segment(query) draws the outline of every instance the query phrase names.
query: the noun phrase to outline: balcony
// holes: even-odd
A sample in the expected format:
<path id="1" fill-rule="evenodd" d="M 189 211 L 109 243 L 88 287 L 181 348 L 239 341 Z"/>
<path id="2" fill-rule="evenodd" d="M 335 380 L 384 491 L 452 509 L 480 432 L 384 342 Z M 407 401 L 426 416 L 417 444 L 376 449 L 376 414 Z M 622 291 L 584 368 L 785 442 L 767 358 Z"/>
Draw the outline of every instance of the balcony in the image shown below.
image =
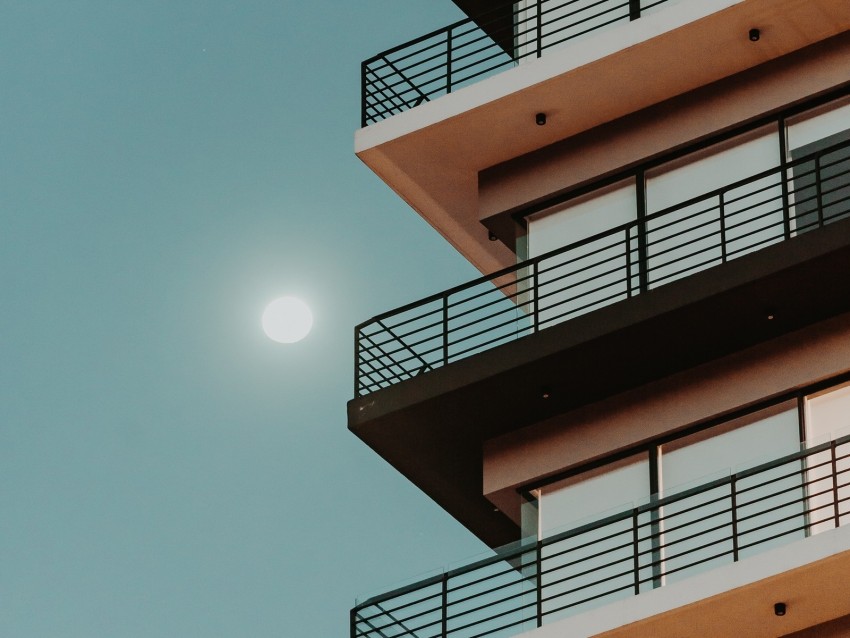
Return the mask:
<path id="1" fill-rule="evenodd" d="M 520 340 L 580 316 L 651 292 L 671 283 L 775 245 L 793 241 L 803 235 L 850 217 L 850 142 L 843 142 L 813 154 L 783 164 L 647 216 L 635 215 L 636 220 L 500 271 L 383 314 L 357 326 L 355 333 L 355 393 L 358 398 L 508 343 Z M 622 313 L 628 313 L 629 305 L 622 305 Z"/>
<path id="2" fill-rule="evenodd" d="M 666 495 L 553 536 L 497 552 L 494 556 L 364 601 L 351 611 L 351 637 L 360 638 L 408 636 L 417 638 L 511 636 L 560 621 L 564 623 L 553 635 L 591 636 L 626 624 L 617 636 L 678 635 L 675 631 L 661 631 L 660 624 L 697 622 L 706 636 L 774 636 L 821 623 L 850 613 L 843 580 L 832 575 L 845 573 L 850 559 L 850 537 L 833 531 L 847 524 L 850 502 L 850 436 L 844 436 L 671 495 Z M 778 630 L 771 605 L 788 592 L 794 592 L 791 617 Z M 637 596 L 645 602 L 607 614 L 601 606 Z M 709 598 L 714 614 L 699 605 Z M 584 615 L 584 623 L 571 625 L 578 613 Z M 628 623 L 642 621 L 638 629 L 629 629 Z"/>
<path id="3" fill-rule="evenodd" d="M 383 52 L 363 62 L 361 69 L 362 94 L 361 111 L 362 127 L 367 126 L 515 66 L 530 58 L 539 58 L 545 53 L 566 43 L 616 23 L 636 20 L 672 0 L 529 0 L 525 2 L 498 2 L 471 18 L 460 21 Z"/>

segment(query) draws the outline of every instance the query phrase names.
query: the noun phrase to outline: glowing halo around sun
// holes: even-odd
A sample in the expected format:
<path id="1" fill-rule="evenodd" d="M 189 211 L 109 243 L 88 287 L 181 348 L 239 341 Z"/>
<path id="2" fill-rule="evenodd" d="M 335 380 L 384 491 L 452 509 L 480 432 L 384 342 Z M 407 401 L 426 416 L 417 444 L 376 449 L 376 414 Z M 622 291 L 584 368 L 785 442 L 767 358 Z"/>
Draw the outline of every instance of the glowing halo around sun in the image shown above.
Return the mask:
<path id="1" fill-rule="evenodd" d="M 262 316 L 262 326 L 265 333 L 271 340 L 281 343 L 295 343 L 305 338 L 309 333 L 313 324 L 313 316 L 309 307 L 302 301 L 294 297 L 286 296 L 277 299 L 268 304 Z"/>

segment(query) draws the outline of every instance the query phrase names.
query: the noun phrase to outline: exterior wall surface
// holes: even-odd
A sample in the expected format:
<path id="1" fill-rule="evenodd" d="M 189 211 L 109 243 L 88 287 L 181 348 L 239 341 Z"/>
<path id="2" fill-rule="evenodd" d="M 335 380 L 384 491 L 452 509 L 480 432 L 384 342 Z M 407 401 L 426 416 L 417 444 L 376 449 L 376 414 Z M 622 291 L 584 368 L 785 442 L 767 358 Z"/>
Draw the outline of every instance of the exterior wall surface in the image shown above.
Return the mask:
<path id="1" fill-rule="evenodd" d="M 850 66 L 850 33 L 822 43 L 631 115 L 483 171 L 479 174 L 479 210 L 482 221 L 506 212 L 514 212 L 674 150 L 765 116 L 846 83 Z"/>
<path id="2" fill-rule="evenodd" d="M 518 488 L 559 473 L 629 449 L 695 424 L 715 419 L 795 389 L 850 371 L 850 315 L 842 315 L 833 319 L 673 376 L 602 402 L 590 405 L 489 441 L 485 444 L 483 466 L 484 493 L 495 504 L 519 520 Z"/>

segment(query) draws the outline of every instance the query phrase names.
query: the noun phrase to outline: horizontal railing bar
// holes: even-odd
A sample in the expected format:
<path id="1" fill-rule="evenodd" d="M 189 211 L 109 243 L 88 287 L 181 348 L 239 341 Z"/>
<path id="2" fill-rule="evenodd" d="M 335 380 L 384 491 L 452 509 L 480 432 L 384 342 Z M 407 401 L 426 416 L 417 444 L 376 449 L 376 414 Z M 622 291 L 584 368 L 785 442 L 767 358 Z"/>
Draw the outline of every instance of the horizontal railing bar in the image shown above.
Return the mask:
<path id="1" fill-rule="evenodd" d="M 629 562 L 629 567 L 625 572 L 586 583 L 580 587 L 560 593 L 562 594 L 568 594 L 600 584 L 614 578 L 618 578 L 624 575 L 633 573 L 633 556 L 631 553 L 620 558 L 587 569 L 565 577 L 556 579 L 542 585 L 543 589 L 565 583 L 576 578 L 579 578 L 620 564 L 624 562 Z M 631 540 L 615 549 L 621 550 L 633 545 Z M 553 594 L 548 597 L 544 596 L 540 599 L 544 602 L 560 594 Z M 551 569 L 546 572 L 541 572 L 541 577 L 546 574 L 551 574 L 555 573 L 556 569 Z M 610 552 L 604 552 L 588 558 L 588 559 L 600 556 Z M 628 530 L 622 534 L 632 531 Z"/>
<path id="2" fill-rule="evenodd" d="M 526 606 L 524 604 L 522 607 L 515 607 L 492 615 L 488 617 L 477 619 L 473 622 L 451 628 L 450 632 L 455 632 L 499 618 L 509 614 L 516 613 Z M 447 616 L 447 622 L 476 611 L 480 611 L 502 603 L 511 598 L 497 601 L 491 604 L 484 605 L 474 610 L 462 612 L 453 616 Z M 532 605 L 528 602 L 527 607 Z"/>
<path id="3" fill-rule="evenodd" d="M 470 297 L 464 298 L 448 304 L 447 307 L 449 311 L 458 307 L 467 305 L 469 302 L 474 301 L 488 295 L 492 295 L 498 293 L 495 301 L 490 301 L 480 306 L 475 306 L 470 310 L 466 310 L 452 315 L 452 318 L 457 318 L 465 315 L 498 302 L 515 298 L 523 294 L 523 290 L 519 289 L 514 292 L 501 292 L 506 288 L 515 287 L 516 283 L 512 283 L 496 286 Z M 516 281 L 522 283 L 533 277 L 528 276 Z"/>
<path id="4" fill-rule="evenodd" d="M 405 350 L 405 348 L 401 347 L 391 351 L 384 351 L 379 348 L 380 356 L 372 354 L 371 347 L 366 351 L 362 352 L 360 358 L 361 362 L 374 370 L 373 362 L 379 362 L 383 358 L 390 358 L 392 363 L 383 364 L 379 370 L 389 370 L 400 369 L 404 371 L 408 370 L 407 366 L 413 361 L 418 361 L 428 367 L 432 367 L 421 358 L 427 355 L 428 351 L 423 351 L 401 358 L 393 358 L 393 356 Z M 385 379 L 391 381 L 382 374 Z M 376 369 L 375 373 L 379 372 Z"/>
<path id="5" fill-rule="evenodd" d="M 481 638 L 497 631 L 523 623 L 528 621 L 524 618 L 477 634 L 469 638 Z M 515 614 L 535 605 L 535 603 L 527 603 L 515 608 L 492 616 L 485 620 L 493 620 L 511 614 Z M 452 628 L 449 633 L 455 633 L 476 625 L 480 623 L 474 622 L 458 627 Z"/>
<path id="6" fill-rule="evenodd" d="M 454 83 L 456 86 L 460 86 L 476 78 L 486 74 L 499 68 L 509 66 L 513 68 L 514 64 L 513 60 L 497 61 L 491 66 L 482 68 L 474 73 L 461 77 Z M 487 62 L 491 60 L 498 60 L 502 56 L 499 54 L 494 54 L 484 59 L 483 62 Z"/>
<path id="7" fill-rule="evenodd" d="M 633 566 L 630 565 L 628 569 L 622 572 L 616 573 L 611 576 L 592 581 L 582 586 L 570 589 L 566 591 L 541 597 L 541 602 L 545 603 L 578 592 L 589 589 L 615 579 L 623 578 L 625 576 L 632 576 L 634 572 Z M 633 557 L 630 555 L 617 562 L 629 561 L 629 563 L 633 563 Z M 558 584 L 565 581 L 556 581 L 553 585 Z M 629 585 L 634 585 L 631 579 Z M 592 573 L 593 570 L 590 570 L 586 573 Z"/>
<path id="8" fill-rule="evenodd" d="M 560 39 L 543 46 L 544 50 L 582 36 L 620 21 L 628 19 L 628 15 L 623 15 L 611 19 Z M 595 18 L 600 17 L 612 12 L 614 9 L 590 16 L 579 21 L 549 32 L 546 36 L 550 36 L 564 31 L 567 29 L 586 23 Z M 627 4 L 615 8 L 621 8 Z"/>
<path id="9" fill-rule="evenodd" d="M 455 22 L 447 26 L 432 31 L 407 42 L 388 49 L 364 61 L 364 64 L 370 64 L 392 54 L 405 49 L 410 46 L 415 45 L 434 37 L 444 34 L 453 29 L 473 22 L 471 19 L 467 18 Z"/>
<path id="10" fill-rule="evenodd" d="M 545 318 L 539 322 L 541 326 L 545 324 L 549 324 L 563 318 L 568 316 L 581 314 L 584 312 L 618 298 L 627 298 L 627 291 L 623 290 L 611 294 L 605 297 L 591 301 L 581 306 L 566 310 L 559 314 Z M 620 283 L 625 286 L 625 281 Z"/>
<path id="11" fill-rule="evenodd" d="M 515 306 L 502 309 L 483 317 L 479 317 L 472 321 L 455 326 L 451 332 L 456 334 L 467 328 L 478 325 L 488 320 L 500 318 L 506 314 L 514 314 L 521 311 Z M 448 341 L 449 346 L 456 345 L 464 342 L 481 334 L 491 332 L 499 328 L 515 325 L 520 319 L 515 316 L 499 324 L 488 326 L 477 332 L 464 335 L 457 339 Z"/>
<path id="12" fill-rule="evenodd" d="M 670 575 L 696 566 L 705 563 L 733 554 L 733 550 L 730 550 L 717 553 L 705 558 L 673 568 L 668 570 L 664 570 L 659 576 L 665 577 Z"/>
<path id="13" fill-rule="evenodd" d="M 615 244 L 604 246 L 588 253 L 583 253 L 566 261 L 556 263 L 544 269 L 538 270 L 538 276 L 543 275 L 570 265 L 585 259 L 596 256 L 606 251 L 614 249 L 621 249 L 626 243 L 625 239 L 621 239 Z M 617 252 L 613 257 L 609 257 L 602 261 L 596 262 L 592 262 L 589 266 L 584 266 L 578 269 L 569 271 L 566 275 L 562 275 L 561 278 L 567 276 L 578 274 L 586 271 L 603 263 L 617 259 L 625 259 L 625 252 L 621 253 Z M 552 281 L 558 279 L 548 279 L 547 282 Z M 636 253 L 636 249 L 631 251 Z"/>
<path id="14" fill-rule="evenodd" d="M 696 270 L 704 270 L 703 266 L 719 265 L 722 261 L 722 255 L 705 260 L 697 264 L 689 265 L 677 271 L 660 276 L 653 280 L 649 280 L 649 274 L 658 269 L 662 266 L 656 266 L 651 268 L 647 268 L 647 277 L 650 289 L 654 288 L 669 280 L 673 280 L 684 274 Z"/>
<path id="15" fill-rule="evenodd" d="M 738 538 L 741 539 L 748 535 L 763 531 L 768 528 L 774 528 L 783 523 L 800 517 L 804 515 L 806 511 L 799 511 L 778 519 L 774 519 L 768 522 L 743 531 L 738 531 Z M 739 544 L 739 549 L 747 548 L 753 546 L 766 542 L 766 539 L 762 538 L 748 543 Z M 804 502 L 802 501 L 795 501 L 782 505 L 777 510 Z M 798 528 L 793 528 L 793 531 L 801 531 L 805 529 L 808 524 L 804 524 Z M 767 510 L 759 515 L 763 515 L 771 510 Z M 779 535 L 783 535 L 787 532 L 785 532 Z"/>
<path id="16" fill-rule="evenodd" d="M 630 581 L 627 585 L 605 592 L 553 609 L 542 612 L 542 616 L 563 611 L 572 607 L 575 607 L 607 596 L 611 596 L 621 591 L 629 590 L 634 587 L 634 583 Z"/>
<path id="17" fill-rule="evenodd" d="M 543 559 L 549 561 L 575 551 L 578 551 L 599 543 L 614 539 L 623 534 L 632 530 L 627 530 L 620 530 L 606 536 L 594 538 L 587 542 L 577 545 L 572 546 L 565 550 L 563 550 L 544 556 Z M 590 558 L 595 558 L 602 555 L 607 552 L 603 551 L 597 554 L 584 557 L 575 561 L 570 561 L 546 570 L 541 570 L 541 575 L 566 567 L 572 566 Z M 622 549 L 621 545 L 618 549 Z"/>
<path id="18" fill-rule="evenodd" d="M 735 258 L 739 255 L 750 253 L 762 246 L 779 243 L 784 240 L 784 231 L 780 227 L 778 235 L 766 238 L 762 241 L 732 250 L 727 250 L 727 261 Z"/>
<path id="19" fill-rule="evenodd" d="M 450 595 L 472 586 L 480 584 L 507 574 L 516 573 L 516 569 L 512 566 L 509 565 L 505 570 L 486 575 L 486 576 L 462 583 L 453 587 L 449 586 L 446 590 L 448 595 Z M 453 600 L 451 604 L 456 604 L 468 599 L 470 597 L 463 597 Z M 497 586 L 494 590 L 498 590 Z M 516 583 L 511 583 L 512 585 Z"/>
<path id="20" fill-rule="evenodd" d="M 372 365 L 373 360 L 364 360 L 361 356 L 361 362 L 366 364 L 373 370 L 369 374 L 377 374 L 387 381 L 391 381 L 393 377 L 388 377 L 383 371 L 393 372 L 395 367 L 404 371 L 404 367 L 392 355 L 404 348 L 399 348 L 398 350 L 389 352 L 385 351 L 379 345 L 377 348 L 381 354 L 382 358 L 386 358 L 390 360 L 390 364 L 383 364 L 381 368 L 377 368 Z M 395 375 L 404 374 L 404 372 L 395 372 Z M 374 345 L 369 347 L 369 349 L 376 347 Z"/>
<path id="21" fill-rule="evenodd" d="M 446 614 L 446 620 L 451 621 L 468 615 L 515 599 L 516 594 L 497 599 L 478 606 L 463 610 L 453 614 Z M 477 619 L 474 624 L 477 624 L 488 621 L 488 617 L 483 619 Z M 457 604 L 453 601 L 448 605 L 451 607 Z M 492 592 L 483 592 L 487 594 Z"/>
<path id="22" fill-rule="evenodd" d="M 375 603 L 369 606 L 377 607 L 381 610 L 379 614 L 371 616 L 365 617 L 362 619 L 368 621 L 383 615 L 394 613 L 412 606 L 419 605 L 427 601 L 441 597 L 441 592 L 437 590 L 437 592 L 412 601 L 407 602 L 387 610 L 381 609 L 379 604 Z M 432 613 L 437 610 L 441 609 L 441 605 L 437 604 L 436 606 L 424 612 L 419 612 L 412 616 L 405 617 L 406 620 L 412 619 L 427 613 Z"/>
<path id="23" fill-rule="evenodd" d="M 489 331 L 490 330 L 480 331 L 448 343 L 448 347 L 456 346 L 467 341 L 474 337 Z M 476 344 L 476 345 L 451 353 L 455 359 L 456 358 L 466 353 L 480 348 L 483 344 Z M 512 320 L 498 325 L 496 328 L 502 328 L 510 325 L 515 320 Z M 497 337 L 497 341 L 503 337 Z"/>
<path id="24" fill-rule="evenodd" d="M 554 289 L 538 295 L 538 302 L 566 292 L 575 288 L 580 287 L 603 278 L 607 276 L 615 274 L 625 270 L 626 264 L 624 263 L 585 279 L 570 283 L 559 288 Z M 593 288 L 585 289 L 577 295 L 560 300 L 557 305 L 567 304 L 575 300 L 606 289 L 614 285 L 624 285 L 625 279 L 618 278 Z M 551 283 L 559 283 L 569 275 L 553 280 L 547 281 L 537 286 L 540 288 Z M 601 262 L 592 266 L 598 268 L 607 262 Z M 546 306 L 547 309 L 555 306 Z"/>

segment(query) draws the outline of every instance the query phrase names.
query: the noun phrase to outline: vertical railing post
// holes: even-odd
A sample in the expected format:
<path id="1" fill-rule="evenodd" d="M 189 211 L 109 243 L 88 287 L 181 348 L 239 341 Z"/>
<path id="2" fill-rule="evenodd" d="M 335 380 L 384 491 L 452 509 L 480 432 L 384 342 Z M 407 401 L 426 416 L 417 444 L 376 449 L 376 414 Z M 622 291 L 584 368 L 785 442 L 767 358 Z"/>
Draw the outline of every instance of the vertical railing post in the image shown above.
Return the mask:
<path id="1" fill-rule="evenodd" d="M 636 214 L 637 219 L 639 290 L 642 293 L 648 291 L 648 232 L 646 222 L 647 209 L 646 202 L 646 191 L 645 174 L 643 171 L 639 171 L 636 176 L 636 205 L 637 209 Z"/>
<path id="2" fill-rule="evenodd" d="M 453 45 L 452 28 L 448 27 L 446 35 L 447 58 L 446 75 L 446 92 L 447 94 L 452 92 L 452 74 L 453 52 Z"/>
<path id="3" fill-rule="evenodd" d="M 837 461 L 837 448 L 835 440 L 832 440 L 830 445 L 832 478 L 832 491 L 835 529 L 836 528 L 840 527 L 840 514 L 839 501 Z"/>
<path id="4" fill-rule="evenodd" d="M 444 571 L 442 578 L 441 607 L 441 636 L 445 638 L 448 634 L 448 573 Z"/>
<path id="5" fill-rule="evenodd" d="M 661 497 L 659 446 L 651 447 L 649 456 L 650 474 L 649 480 L 650 504 L 649 516 L 650 524 L 649 544 L 651 548 L 650 559 L 650 570 L 652 577 L 651 583 L 653 590 L 662 586 L 663 567 L 662 554 L 662 506 L 658 505 L 658 501 Z"/>
<path id="6" fill-rule="evenodd" d="M 360 331 L 359 327 L 355 327 L 354 332 L 355 349 L 354 356 L 354 397 L 360 397 Z"/>
<path id="7" fill-rule="evenodd" d="M 536 574 L 536 627 L 542 627 L 543 621 L 543 596 L 542 573 L 543 569 L 542 560 L 542 551 L 543 541 L 539 539 L 536 542 L 535 556 Z"/>
<path id="8" fill-rule="evenodd" d="M 641 11 L 640 0 L 629 0 L 629 17 L 631 21 L 638 20 L 641 16 Z"/>
<path id="9" fill-rule="evenodd" d="M 538 299 L 539 293 L 539 281 L 538 277 L 539 261 L 534 261 L 532 264 L 533 271 L 532 282 L 532 294 L 533 332 L 539 332 L 539 303 Z"/>
<path id="10" fill-rule="evenodd" d="M 638 508 L 634 507 L 632 513 L 632 534 L 633 556 L 634 588 L 635 595 L 640 595 L 640 570 L 639 547 L 638 518 Z"/>
<path id="11" fill-rule="evenodd" d="M 448 295 L 443 295 L 442 327 L 443 337 L 443 342 L 442 346 L 443 352 L 443 366 L 448 365 L 449 359 L 449 318 Z"/>
<path id="12" fill-rule="evenodd" d="M 367 125 L 367 107 L 366 103 L 367 87 L 367 79 L 366 60 L 361 63 L 361 128 L 365 128 Z"/>
<path id="13" fill-rule="evenodd" d="M 783 233 L 786 240 L 791 238 L 791 221 L 790 200 L 788 184 L 788 163 L 787 140 L 785 119 L 780 117 L 779 124 L 779 137 L 781 168 L 780 174 L 782 198 L 783 222 Z"/>
<path id="14" fill-rule="evenodd" d="M 632 297 L 632 278 L 631 247 L 631 226 L 627 226 L 624 231 L 624 240 L 626 264 L 626 273 L 627 297 Z"/>
<path id="15" fill-rule="evenodd" d="M 722 191 L 719 196 L 719 211 L 720 233 L 721 255 L 721 263 L 725 263 L 727 259 L 726 225 L 725 218 L 725 192 Z"/>
<path id="16" fill-rule="evenodd" d="M 357 613 L 355 608 L 350 611 L 350 638 L 356 638 L 357 634 L 356 626 L 356 622 Z"/>
<path id="17" fill-rule="evenodd" d="M 823 227 L 824 223 L 823 198 L 822 189 L 821 168 L 820 166 L 821 156 L 819 153 L 815 159 L 815 173 L 816 197 L 818 216 L 818 227 Z"/>
<path id="18" fill-rule="evenodd" d="M 542 5 L 544 0 L 536 0 L 537 10 L 536 18 L 537 46 L 536 54 L 538 58 L 542 57 L 542 53 L 543 47 L 542 43 L 543 39 L 543 18 L 542 13 L 543 9 Z"/>
<path id="19" fill-rule="evenodd" d="M 736 475 L 732 474 L 730 482 L 730 497 L 731 503 L 732 525 L 733 560 L 733 562 L 738 562 L 739 558 L 738 520 L 737 505 L 736 482 Z"/>

